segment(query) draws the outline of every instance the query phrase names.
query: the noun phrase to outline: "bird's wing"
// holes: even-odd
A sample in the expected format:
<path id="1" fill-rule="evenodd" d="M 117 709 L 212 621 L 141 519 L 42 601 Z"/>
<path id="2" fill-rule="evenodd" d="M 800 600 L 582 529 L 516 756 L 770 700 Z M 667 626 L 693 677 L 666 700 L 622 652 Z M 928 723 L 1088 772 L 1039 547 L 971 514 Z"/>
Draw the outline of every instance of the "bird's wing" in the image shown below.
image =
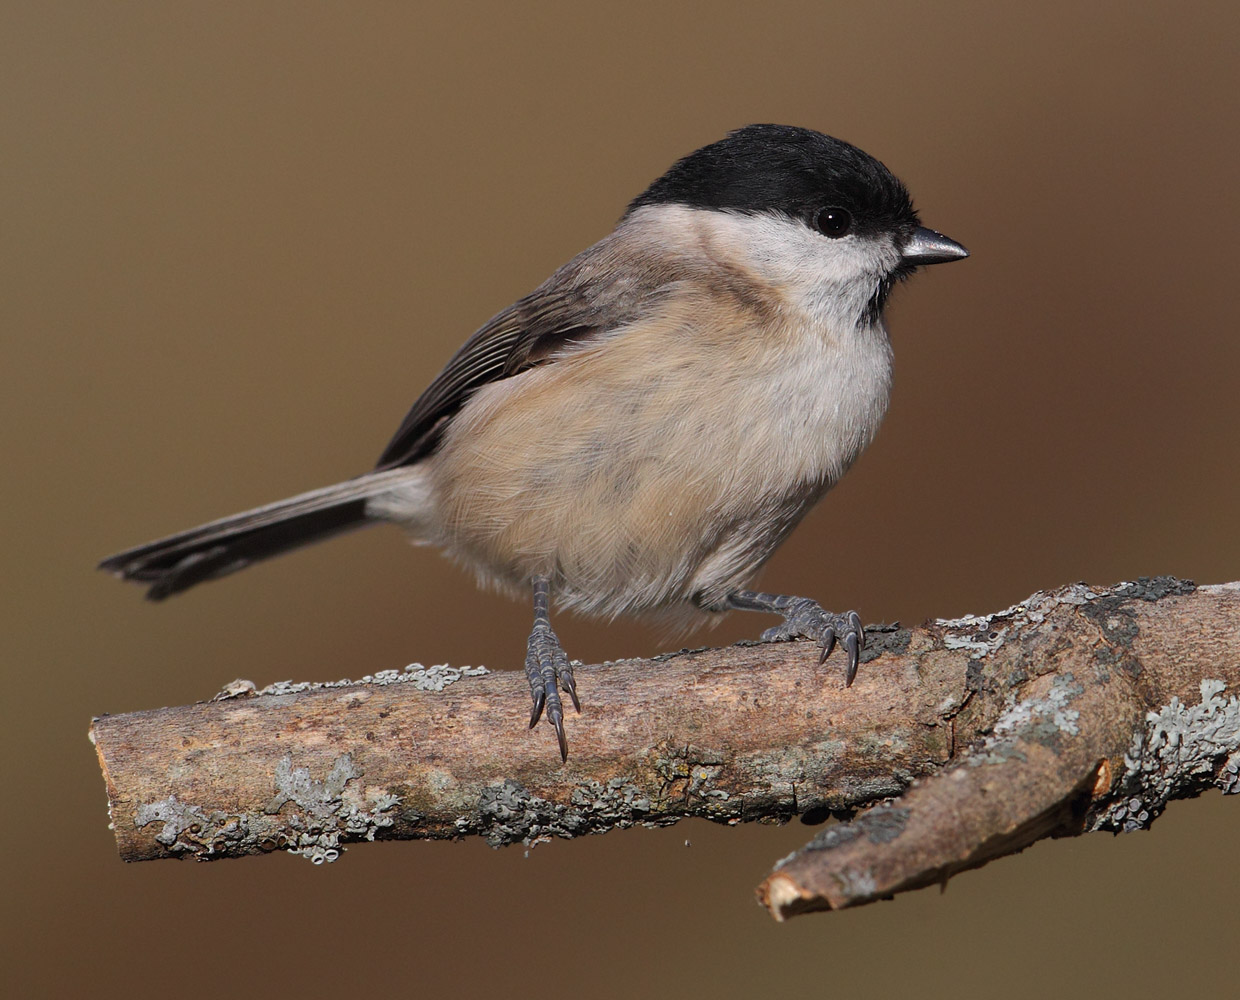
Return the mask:
<path id="1" fill-rule="evenodd" d="M 629 256 L 617 251 L 614 234 L 564 265 L 535 291 L 496 315 L 466 341 L 413 405 L 379 459 L 376 470 L 384 470 L 415 463 L 435 450 L 446 424 L 476 390 L 486 384 L 516 375 L 532 366 L 554 360 L 555 352 L 571 343 L 581 343 L 627 323 L 647 309 L 676 279 L 668 265 L 634 267 Z"/>

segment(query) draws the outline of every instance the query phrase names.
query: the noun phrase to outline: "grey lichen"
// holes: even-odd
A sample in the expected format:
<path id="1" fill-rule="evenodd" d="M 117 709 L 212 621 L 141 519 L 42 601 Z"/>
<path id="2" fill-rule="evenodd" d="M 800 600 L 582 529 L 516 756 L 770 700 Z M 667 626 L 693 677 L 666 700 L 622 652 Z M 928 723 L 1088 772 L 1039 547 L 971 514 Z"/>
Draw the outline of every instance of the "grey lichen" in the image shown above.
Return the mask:
<path id="1" fill-rule="evenodd" d="M 970 650 L 976 658 L 984 658 L 1029 628 L 1037 627 L 1060 606 L 1067 605 L 1078 607 L 1103 624 L 1111 642 L 1129 643 L 1131 639 L 1128 629 L 1133 615 L 1122 612 L 1122 604 L 1133 600 L 1156 601 L 1168 596 L 1191 593 L 1196 589 L 1194 583 L 1167 576 L 1162 576 L 1121 583 L 1111 590 L 1099 592 L 1079 583 L 1049 593 L 1040 591 L 1003 611 L 982 616 L 968 615 L 954 619 L 937 619 L 935 624 L 946 630 L 942 640 L 946 648 Z"/>
<path id="2" fill-rule="evenodd" d="M 479 832 L 483 834 L 490 845 L 496 847 L 521 841 L 527 845 L 546 840 L 553 836 L 570 837 L 576 835 L 581 824 L 579 817 L 565 806 L 532 794 L 517 781 L 506 779 L 501 782 L 486 786 L 480 793 L 477 808 L 479 829 L 473 829 L 466 818 L 457 819 L 459 833 Z"/>
<path id="3" fill-rule="evenodd" d="M 1159 601 L 1168 596 L 1176 596 L 1194 593 L 1198 589 L 1194 581 L 1180 579 L 1173 576 L 1164 575 L 1152 577 L 1140 577 L 1135 581 L 1124 582 L 1114 588 L 1116 595 L 1125 599 L 1137 599 L 1149 602 Z"/>
<path id="4" fill-rule="evenodd" d="M 848 822 L 830 826 L 819 832 L 805 847 L 805 851 L 829 851 L 849 843 L 864 835 L 874 845 L 890 843 L 902 834 L 911 815 L 911 810 L 893 803 L 883 803 L 871 809 Z M 796 855 L 795 853 L 777 864 L 777 868 Z"/>
<path id="5" fill-rule="evenodd" d="M 477 821 L 462 816 L 456 824 L 458 834 L 480 833 L 493 848 L 519 842 L 528 846 L 546 841 L 554 837 L 571 838 L 589 833 L 628 828 L 637 825 L 665 825 L 676 821 L 674 816 L 653 820 L 649 817 L 654 807 L 648 794 L 639 784 L 617 776 L 605 782 L 589 779 L 582 782 L 571 792 L 568 805 L 553 802 L 530 793 L 523 785 L 510 779 L 486 786 L 480 794 L 476 810 Z M 717 802 L 720 797 L 707 794 Z"/>
<path id="6" fill-rule="evenodd" d="M 484 675 L 490 672 L 484 667 L 454 667 L 444 664 L 425 667 L 420 664 L 410 664 L 400 670 L 390 669 L 366 675 L 357 680 L 345 679 L 323 682 L 295 682 L 288 680 L 273 683 L 259 690 L 252 681 L 244 680 L 232 681 L 213 700 L 226 700 L 244 697 L 290 695 L 309 691 L 363 685 L 385 686 L 395 684 L 408 684 L 419 690 L 439 692 L 462 678 Z"/>
<path id="7" fill-rule="evenodd" d="M 650 760 L 652 769 L 660 781 L 660 796 L 665 799 L 678 801 L 686 807 L 695 802 L 701 804 L 712 798 L 718 798 L 711 794 L 711 785 L 719 774 L 727 756 L 722 750 L 690 744 L 681 744 L 665 741 L 656 746 Z"/>
<path id="8" fill-rule="evenodd" d="M 557 837 L 570 838 L 590 833 L 633 827 L 670 825 L 683 815 L 697 815 L 721 821 L 742 816 L 745 800 L 713 786 L 725 759 L 721 752 L 691 745 L 662 745 L 657 748 L 650 765 L 659 782 L 657 788 L 632 777 L 615 776 L 605 781 L 585 778 L 571 791 L 566 805 L 535 796 L 518 782 L 510 779 L 490 784 L 481 790 L 473 816 L 463 815 L 455 822 L 458 835 L 480 834 L 494 847 L 520 842 L 528 846 Z M 656 815 L 659 806 L 674 799 L 680 807 L 672 813 Z"/>
<path id="9" fill-rule="evenodd" d="M 995 723 L 993 730 L 995 737 L 1000 738 L 1009 735 L 1040 742 L 1050 735 L 1062 732 L 1071 735 L 1078 734 L 1079 712 L 1067 706 L 1085 691 L 1070 672 L 1053 678 L 1050 691 L 1042 698 L 1034 697 L 1012 702 Z"/>
<path id="10" fill-rule="evenodd" d="M 349 753 L 337 757 L 327 776 L 322 781 L 311 778 L 309 768 L 293 768 L 291 755 L 287 755 L 277 763 L 274 778 L 277 792 L 262 811 L 268 815 L 281 814 L 284 828 L 293 831 L 292 843 L 285 849 L 319 864 L 336 860 L 342 850 L 341 837 L 374 840 L 377 831 L 395 824 L 394 810 L 400 798 L 385 791 L 373 791 L 367 796 L 359 785 L 353 789 L 348 788 L 350 781 L 362 777 Z M 298 808 L 285 811 L 290 802 Z"/>
<path id="11" fill-rule="evenodd" d="M 574 807 L 601 819 L 606 817 L 613 821 L 613 825 L 622 828 L 631 825 L 652 810 L 651 800 L 641 787 L 622 778 L 613 778 L 605 783 L 594 780 L 586 780 L 571 792 L 570 801 Z"/>
<path id="12" fill-rule="evenodd" d="M 1195 583 L 1168 576 L 1152 577 L 1144 577 L 1117 585 L 1111 592 L 1101 595 L 1081 609 L 1081 613 L 1097 627 L 1105 641 L 1096 646 L 1093 655 L 1101 676 L 1110 677 L 1110 667 L 1117 667 L 1132 676 L 1138 676 L 1142 670 L 1141 662 L 1133 653 L 1133 646 L 1139 632 L 1139 628 L 1134 601 L 1154 602 L 1170 596 L 1192 593 L 1196 588 Z"/>
<path id="13" fill-rule="evenodd" d="M 1026 760 L 1026 754 L 1021 748 L 1021 742 L 1032 742 L 1056 749 L 1064 735 L 1073 736 L 1079 733 L 1079 711 L 1068 706 L 1085 691 L 1070 672 L 1053 678 L 1050 689 L 1044 696 L 1018 699 L 1013 691 L 1007 695 L 1007 706 L 982 744 L 965 754 L 962 761 L 964 766 L 977 767 L 989 764 L 1003 764 L 1010 760 Z"/>
<path id="14" fill-rule="evenodd" d="M 239 678 L 227 684 L 213 697 L 211 701 L 223 701 L 250 697 L 257 693 L 257 688 L 253 681 L 247 679 Z"/>
<path id="15" fill-rule="evenodd" d="M 135 811 L 134 824 L 139 828 L 158 822 L 164 824 L 154 839 L 173 853 L 208 857 L 245 841 L 249 834 L 249 823 L 245 815 L 215 810 L 208 811 L 194 805 L 182 802 L 173 794 L 166 799 L 140 804 Z"/>
<path id="16" fill-rule="evenodd" d="M 1218 782 L 1224 794 L 1240 794 L 1240 751 L 1230 755 L 1219 777 Z"/>
<path id="17" fill-rule="evenodd" d="M 831 850 L 856 839 L 863 835 L 863 829 L 851 822 L 829 826 L 818 832 L 806 846 L 804 850 L 816 850 L 820 851 Z M 800 852 L 795 852 L 777 862 L 776 868 L 780 867 L 797 856 Z"/>
<path id="18" fill-rule="evenodd" d="M 854 900 L 873 896 L 877 890 L 877 882 L 871 869 L 859 869 L 845 868 L 831 875 L 845 898 Z"/>
<path id="19" fill-rule="evenodd" d="M 1135 734 L 1132 746 L 1125 756 L 1126 770 L 1118 786 L 1120 799 L 1095 818 L 1092 828 L 1129 831 L 1147 827 L 1171 799 L 1184 796 L 1211 782 L 1228 792 L 1235 792 L 1240 784 L 1240 700 L 1235 696 L 1221 697 L 1227 685 L 1222 680 L 1204 680 L 1200 684 L 1201 702 L 1187 707 L 1176 698 L 1158 712 L 1147 713 L 1145 729 Z"/>
<path id="20" fill-rule="evenodd" d="M 937 619 L 934 624 L 946 630 L 942 640 L 947 649 L 962 649 L 972 651 L 977 658 L 983 658 L 996 651 L 1005 643 L 1028 628 L 1038 626 L 1061 605 L 1080 606 L 1098 598 L 1099 594 L 1083 584 L 1075 584 L 1052 593 L 1037 591 L 1027 599 L 999 612 L 983 616 L 968 615 L 954 619 Z"/>
<path id="21" fill-rule="evenodd" d="M 154 823 L 163 824 L 154 839 L 172 853 L 206 860 L 213 857 L 257 852 L 283 847 L 318 864 L 335 860 L 342 850 L 342 838 L 373 840 L 379 830 L 394 825 L 399 798 L 383 789 L 365 789 L 356 779 L 363 777 L 348 753 L 337 758 L 324 780 L 313 780 L 308 768 L 294 768 L 291 756 L 285 756 L 276 766 L 274 777 L 275 794 L 259 813 L 237 813 L 181 802 L 174 794 L 165 799 L 139 804 L 134 813 L 134 825 L 138 829 Z"/>

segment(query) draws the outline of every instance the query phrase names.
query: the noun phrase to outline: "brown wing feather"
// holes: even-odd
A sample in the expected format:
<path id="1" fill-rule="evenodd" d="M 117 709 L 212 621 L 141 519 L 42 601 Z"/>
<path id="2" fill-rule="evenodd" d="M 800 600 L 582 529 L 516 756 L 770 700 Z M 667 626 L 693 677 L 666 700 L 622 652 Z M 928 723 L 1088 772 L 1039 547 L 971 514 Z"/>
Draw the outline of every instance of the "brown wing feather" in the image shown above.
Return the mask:
<path id="1" fill-rule="evenodd" d="M 496 315 L 470 337 L 416 401 L 377 462 L 377 471 L 415 463 L 436 449 L 445 425 L 476 389 L 553 359 L 554 352 L 569 341 L 584 341 L 626 323 L 673 279 L 667 266 L 633 263 L 641 258 L 625 252 L 625 226 L 563 266 L 532 293 Z"/>

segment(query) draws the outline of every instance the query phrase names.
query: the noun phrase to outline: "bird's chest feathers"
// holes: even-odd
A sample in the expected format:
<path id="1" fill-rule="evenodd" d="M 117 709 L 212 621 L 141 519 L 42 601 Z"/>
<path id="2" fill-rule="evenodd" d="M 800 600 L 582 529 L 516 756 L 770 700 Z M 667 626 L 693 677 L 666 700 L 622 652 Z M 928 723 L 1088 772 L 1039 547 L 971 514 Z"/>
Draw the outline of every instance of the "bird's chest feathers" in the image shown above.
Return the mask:
<path id="1" fill-rule="evenodd" d="M 736 402 L 736 412 L 745 434 L 757 434 L 762 446 L 754 449 L 749 441 L 738 453 L 766 467 L 772 482 L 830 484 L 837 480 L 872 439 L 887 409 L 891 372 L 891 352 L 885 331 L 879 325 L 836 331 L 808 316 L 806 321 L 788 328 L 757 347 L 750 386 Z"/>

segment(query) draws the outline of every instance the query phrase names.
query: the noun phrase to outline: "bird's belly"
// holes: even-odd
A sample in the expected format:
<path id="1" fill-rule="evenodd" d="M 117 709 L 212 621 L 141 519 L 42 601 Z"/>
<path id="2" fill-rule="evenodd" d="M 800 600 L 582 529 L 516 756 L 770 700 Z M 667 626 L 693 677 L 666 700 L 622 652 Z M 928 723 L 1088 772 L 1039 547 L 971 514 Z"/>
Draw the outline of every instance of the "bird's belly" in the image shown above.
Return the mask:
<path id="1" fill-rule="evenodd" d="M 728 377 L 714 353 L 699 344 L 665 352 L 653 374 L 649 356 L 628 357 L 614 344 L 593 358 L 568 358 L 481 389 L 453 422 L 430 468 L 435 483 L 437 540 L 486 578 L 517 587 L 537 575 L 550 576 L 560 604 L 607 615 L 655 609 L 707 595 L 708 600 L 741 586 L 867 443 L 886 403 L 886 383 L 841 391 L 837 372 L 757 358 Z M 573 369 L 588 362 L 588 373 Z"/>

